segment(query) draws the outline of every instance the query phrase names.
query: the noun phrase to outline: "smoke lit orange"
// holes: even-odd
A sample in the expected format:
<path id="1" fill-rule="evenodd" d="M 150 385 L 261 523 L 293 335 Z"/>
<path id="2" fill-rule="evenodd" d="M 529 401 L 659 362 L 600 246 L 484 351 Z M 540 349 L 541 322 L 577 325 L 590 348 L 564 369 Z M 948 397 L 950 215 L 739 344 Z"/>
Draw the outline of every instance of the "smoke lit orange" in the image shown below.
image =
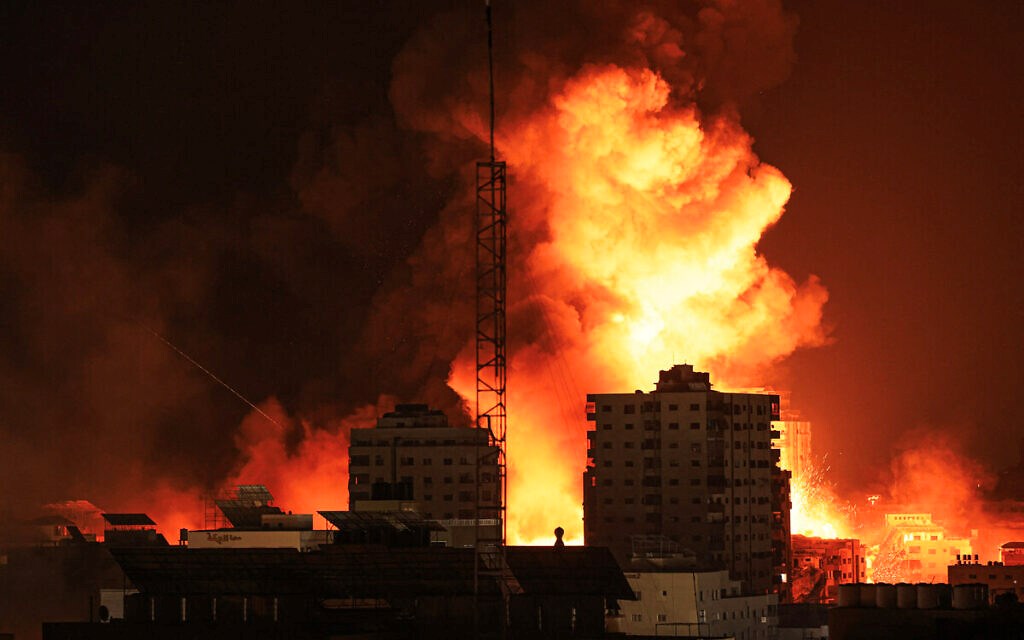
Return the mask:
<path id="1" fill-rule="evenodd" d="M 564 526 L 569 539 L 581 539 L 581 476 L 585 463 L 584 394 L 649 388 L 658 370 L 683 360 L 710 371 L 717 388 L 760 383 L 767 367 L 800 347 L 821 344 L 825 337 L 819 321 L 827 293 L 814 277 L 800 286 L 755 251 L 762 233 L 781 216 L 792 187 L 778 169 L 759 162 L 734 113 L 703 116 L 693 104 L 675 104 L 669 84 L 653 70 L 606 65 L 586 67 L 569 79 L 544 107 L 502 126 L 499 148 L 515 178 L 510 196 L 511 234 L 543 232 L 545 240 L 524 248 L 511 273 L 510 335 L 514 338 L 509 377 L 510 538 L 514 542 L 548 539 L 554 526 Z M 472 351 L 467 348 L 456 364 L 450 384 L 470 399 L 473 387 Z"/>

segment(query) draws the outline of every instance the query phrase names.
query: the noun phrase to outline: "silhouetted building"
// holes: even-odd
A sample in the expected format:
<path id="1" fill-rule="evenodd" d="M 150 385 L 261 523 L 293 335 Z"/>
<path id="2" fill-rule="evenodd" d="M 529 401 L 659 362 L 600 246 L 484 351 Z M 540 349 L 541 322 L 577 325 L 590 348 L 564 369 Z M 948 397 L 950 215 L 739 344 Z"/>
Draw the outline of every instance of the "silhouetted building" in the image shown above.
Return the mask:
<path id="1" fill-rule="evenodd" d="M 453 527 L 473 525 L 477 506 L 477 456 L 482 458 L 479 483 L 481 505 L 491 504 L 496 511 L 500 503 L 497 457 L 498 449 L 489 445 L 485 430 L 450 427 L 445 415 L 422 404 L 399 404 L 394 411 L 381 416 L 375 428 L 353 429 L 351 435 L 349 470 L 349 508 L 353 511 L 382 510 L 368 503 L 379 501 L 397 501 L 406 505 L 398 509 L 415 509 L 425 518 L 445 522 Z M 501 525 L 496 521 L 483 525 L 496 527 Z M 397 510 L 389 503 L 384 510 Z"/>
<path id="2" fill-rule="evenodd" d="M 507 623 L 513 637 L 546 638 L 593 638 L 603 636 L 605 611 L 634 596 L 620 570 L 607 549 L 512 547 L 507 549 L 507 563 L 514 589 L 493 576 L 483 578 L 474 590 L 474 549 L 332 545 L 310 553 L 279 549 L 119 549 L 112 552 L 140 592 L 126 597 L 126 620 L 119 624 L 44 624 L 45 640 L 99 638 L 308 638 L 468 638 L 474 636 L 474 618 L 483 638 L 498 638 Z"/>
<path id="3" fill-rule="evenodd" d="M 884 639 L 937 640 L 957 639 L 972 640 L 1019 640 L 1024 626 L 1024 608 L 1016 606 L 988 607 L 987 588 L 982 584 L 967 584 L 952 586 L 942 583 L 903 584 L 874 584 L 840 585 L 838 605 L 828 610 L 828 627 L 830 640 L 880 640 Z"/>
<path id="4" fill-rule="evenodd" d="M 633 535 L 662 535 L 693 551 L 701 568 L 724 568 L 749 591 L 765 592 L 773 588 L 772 526 L 773 470 L 770 422 L 779 418 L 779 396 L 748 393 L 712 392 L 708 373 L 695 372 L 690 365 L 678 365 L 661 373 L 653 393 L 588 394 L 588 420 L 593 423 L 588 435 L 588 465 L 584 475 L 584 528 L 586 545 L 609 546 L 622 565 L 627 567 L 632 553 Z"/>

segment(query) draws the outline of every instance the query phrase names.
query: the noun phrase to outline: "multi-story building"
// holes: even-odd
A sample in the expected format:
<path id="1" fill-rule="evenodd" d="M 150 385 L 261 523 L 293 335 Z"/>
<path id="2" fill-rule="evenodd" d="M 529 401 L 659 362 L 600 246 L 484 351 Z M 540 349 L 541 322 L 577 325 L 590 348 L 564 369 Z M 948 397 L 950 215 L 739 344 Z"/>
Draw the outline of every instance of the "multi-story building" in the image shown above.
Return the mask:
<path id="1" fill-rule="evenodd" d="M 426 519 L 459 524 L 473 523 L 480 504 L 482 517 L 495 521 L 501 500 L 496 447 L 489 445 L 487 433 L 483 430 L 450 426 L 444 413 L 420 404 L 398 404 L 394 412 L 383 414 L 374 428 L 352 429 L 349 451 L 349 509 L 359 511 L 361 503 L 380 501 L 399 501 L 407 508 L 413 508 Z M 480 463 L 478 480 L 477 459 Z"/>
<path id="2" fill-rule="evenodd" d="M 588 420 L 593 423 L 588 435 L 588 465 L 584 475 L 584 528 L 586 545 L 608 546 L 622 566 L 629 566 L 633 536 L 662 535 L 692 551 L 700 568 L 725 569 L 751 593 L 772 590 L 772 486 L 771 421 L 779 418 L 779 401 L 776 395 L 711 391 L 710 374 L 694 371 L 690 365 L 678 365 L 661 372 L 654 392 L 588 394 Z"/>
<path id="3" fill-rule="evenodd" d="M 608 618 L 608 632 L 636 636 L 651 637 L 660 636 L 714 638 L 734 638 L 738 640 L 754 640 L 774 638 L 778 621 L 778 597 L 774 594 L 749 594 L 744 592 L 739 582 L 730 579 L 727 571 L 673 571 L 631 572 L 627 570 L 625 575 L 636 596 L 636 601 L 619 601 L 619 610 Z"/>
<path id="4" fill-rule="evenodd" d="M 973 553 L 971 539 L 948 536 L 944 527 L 932 520 L 932 515 L 928 513 L 885 513 L 886 533 L 876 558 L 872 577 L 875 582 L 941 582 L 946 579 L 946 568 L 956 561 L 957 556 L 967 556 Z"/>
<path id="5" fill-rule="evenodd" d="M 866 558 L 864 545 L 855 539 L 834 539 L 792 535 L 793 570 L 792 575 L 792 585 L 794 600 L 798 602 L 819 603 L 826 604 L 835 602 L 838 595 L 838 585 L 866 582 Z"/>

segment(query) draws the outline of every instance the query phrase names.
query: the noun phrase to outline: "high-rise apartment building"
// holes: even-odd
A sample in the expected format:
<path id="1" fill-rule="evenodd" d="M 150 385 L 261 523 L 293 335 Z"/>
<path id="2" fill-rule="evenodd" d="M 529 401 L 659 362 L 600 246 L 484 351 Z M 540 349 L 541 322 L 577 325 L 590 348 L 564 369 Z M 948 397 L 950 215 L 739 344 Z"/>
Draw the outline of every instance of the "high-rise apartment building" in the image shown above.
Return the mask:
<path id="1" fill-rule="evenodd" d="M 398 404 L 394 412 L 383 414 L 374 428 L 352 429 L 349 451 L 349 509 L 359 511 L 359 502 L 394 501 L 417 511 L 425 518 L 464 525 L 476 517 L 478 480 L 477 458 L 481 460 L 479 471 L 480 505 L 493 505 L 489 515 L 493 516 L 500 504 L 496 447 L 489 445 L 485 430 L 449 426 L 445 414 L 421 404 Z"/>
<path id="2" fill-rule="evenodd" d="M 586 545 L 609 546 L 622 566 L 628 566 L 635 537 L 664 536 L 695 553 L 699 568 L 725 569 L 750 592 L 765 592 L 773 589 L 772 537 L 773 491 L 772 421 L 780 419 L 778 395 L 712 392 L 709 374 L 694 371 L 691 365 L 677 365 L 661 373 L 654 392 L 588 394 L 588 465 L 584 475 L 584 529 Z"/>

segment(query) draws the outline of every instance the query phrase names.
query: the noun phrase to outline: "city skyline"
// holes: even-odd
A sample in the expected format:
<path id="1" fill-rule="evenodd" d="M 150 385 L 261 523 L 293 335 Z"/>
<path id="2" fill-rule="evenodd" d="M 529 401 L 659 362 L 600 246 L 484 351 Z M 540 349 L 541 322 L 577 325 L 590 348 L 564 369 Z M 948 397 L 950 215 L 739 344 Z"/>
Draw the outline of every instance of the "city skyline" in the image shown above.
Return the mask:
<path id="1" fill-rule="evenodd" d="M 406 259 L 441 241 L 442 220 L 454 216 L 460 161 L 480 155 L 478 146 L 440 157 L 422 139 L 432 125 L 401 106 L 400 82 L 420 70 L 409 56 L 432 43 L 434 24 L 454 25 L 458 43 L 479 41 L 479 16 L 452 5 L 456 17 L 423 6 L 283 15 L 212 8 L 193 15 L 171 8 L 83 10 L 24 5 L 11 8 L 4 59 L 11 88 L 0 103 L 0 147 L 4 152 L 4 352 L 5 463 L 0 508 L 18 513 L 57 500 L 90 499 L 105 505 L 211 490 L 318 448 L 335 455 L 347 446 L 327 440 L 374 419 L 394 402 L 426 400 L 461 421 L 460 398 L 446 382 L 466 338 L 467 301 L 459 287 L 439 291 L 431 317 L 440 321 L 425 337 L 417 325 L 417 272 Z M 826 291 L 818 347 L 775 352 L 757 383 L 792 390 L 795 405 L 815 424 L 815 448 L 829 455 L 833 479 L 846 490 L 884 488 L 891 460 L 921 432 L 966 459 L 964 480 L 980 481 L 1015 461 L 1012 391 L 1019 385 L 1019 225 L 1019 87 L 1006 76 L 1020 67 L 1019 6 L 993 4 L 967 11 L 948 3 L 897 7 L 759 3 L 778 29 L 757 42 L 776 56 L 753 64 L 746 49 L 712 69 L 695 103 L 711 119 L 733 101 L 761 164 L 777 167 L 794 187 L 784 212 L 753 246 L 799 285 L 815 274 Z M 514 99 L 534 100 L 525 86 L 501 86 L 529 48 L 543 43 L 565 58 L 566 75 L 595 60 L 630 59 L 613 40 L 620 25 L 608 18 L 588 17 L 610 41 L 586 43 L 538 28 L 548 15 L 531 7 L 498 22 L 499 128 Z M 509 378 L 520 390 L 554 389 L 557 446 L 574 452 L 585 428 L 579 406 L 585 393 L 614 391 L 575 379 L 586 374 L 555 357 Z M 268 423 L 151 335 L 164 336 L 275 418 Z M 518 322 L 519 346 L 559 350 L 554 307 L 541 325 Z M 419 94 L 432 100 L 474 75 L 471 56 Z M 143 477 L 161 485 L 144 497 L 123 490 Z M 656 3 L 650 9 L 684 30 L 694 26 Z M 660 367 L 693 359 L 666 346 Z M 678 86 L 671 64 L 651 59 Z M 520 229 L 522 250 L 539 231 Z M 512 208 L 528 209 L 522 190 Z M 752 81 L 741 72 L 772 71 Z M 327 478 L 344 471 L 325 464 Z"/>

